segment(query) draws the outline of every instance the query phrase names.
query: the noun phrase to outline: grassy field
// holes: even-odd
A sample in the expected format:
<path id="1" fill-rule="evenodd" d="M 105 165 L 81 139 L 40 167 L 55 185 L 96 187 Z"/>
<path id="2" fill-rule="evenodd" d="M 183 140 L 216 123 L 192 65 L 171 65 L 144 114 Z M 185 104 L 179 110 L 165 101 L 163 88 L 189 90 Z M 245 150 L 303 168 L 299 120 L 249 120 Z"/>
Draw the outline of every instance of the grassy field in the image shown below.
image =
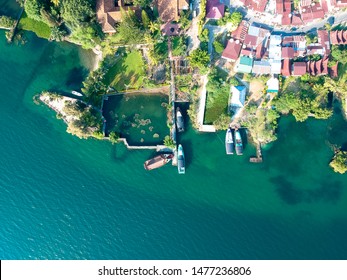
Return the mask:
<path id="1" fill-rule="evenodd" d="M 127 53 L 123 56 L 119 57 L 117 61 L 114 66 L 110 68 L 108 72 L 105 76 L 105 83 L 109 85 L 119 91 L 126 89 L 128 86 L 128 89 L 137 89 L 141 87 L 143 83 L 143 80 L 145 76 L 145 67 L 143 59 L 140 52 L 136 51 L 131 51 L 133 52 Z"/>
<path id="2" fill-rule="evenodd" d="M 229 95 L 227 94 L 219 94 L 216 98 L 215 96 L 214 102 L 211 104 L 207 104 L 205 112 L 204 121 L 205 124 L 211 124 L 215 121 L 223 114 L 227 114 L 228 103 Z"/>
<path id="3" fill-rule="evenodd" d="M 204 120 L 204 124 L 211 124 L 219 118 L 223 114 L 227 114 L 229 95 L 230 89 L 230 85 L 226 82 L 227 80 L 228 73 L 217 68 L 215 73 L 209 75 L 209 81 L 207 85 L 207 96 L 205 113 Z"/>
<path id="4" fill-rule="evenodd" d="M 49 39 L 51 34 L 50 27 L 46 24 L 42 22 L 38 21 L 28 18 L 28 17 L 25 12 L 24 12 L 20 20 L 18 28 L 23 30 L 32 31 L 40 38 Z"/>

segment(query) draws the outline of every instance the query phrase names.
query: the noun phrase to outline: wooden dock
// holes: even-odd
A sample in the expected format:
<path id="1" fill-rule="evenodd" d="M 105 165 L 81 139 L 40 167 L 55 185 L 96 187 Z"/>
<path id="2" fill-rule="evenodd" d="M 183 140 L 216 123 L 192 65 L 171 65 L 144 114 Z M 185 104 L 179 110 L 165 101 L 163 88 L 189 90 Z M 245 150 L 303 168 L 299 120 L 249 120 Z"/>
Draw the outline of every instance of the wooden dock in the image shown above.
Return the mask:
<path id="1" fill-rule="evenodd" d="M 258 142 L 257 147 L 256 153 L 257 151 L 257 153 L 256 157 L 252 156 L 251 158 L 250 156 L 249 162 L 254 163 L 262 163 L 263 161 L 261 149 L 261 146 Z"/>

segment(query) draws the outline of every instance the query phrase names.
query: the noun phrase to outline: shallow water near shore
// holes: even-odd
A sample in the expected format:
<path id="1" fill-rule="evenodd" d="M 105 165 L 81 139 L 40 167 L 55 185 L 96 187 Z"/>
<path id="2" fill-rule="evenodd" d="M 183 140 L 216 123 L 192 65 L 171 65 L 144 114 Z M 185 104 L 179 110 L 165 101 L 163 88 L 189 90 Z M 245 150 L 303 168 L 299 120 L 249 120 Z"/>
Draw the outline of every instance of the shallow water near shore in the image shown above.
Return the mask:
<path id="1" fill-rule="evenodd" d="M 70 44 L 49 43 L 28 33 L 28 42 L 25 46 L 8 45 L 1 30 L 0 35 L 0 129 L 1 133 L 0 154 L 0 204 L 2 211 L 0 218 L 0 259 L 346 259 L 347 255 L 347 175 L 337 175 L 327 166 L 333 154 L 330 144 L 346 145 L 347 141 L 347 125 L 338 110 L 332 119 L 326 121 L 310 120 L 304 123 L 296 123 L 292 117 L 281 118 L 278 140 L 264 149 L 264 163 L 257 165 L 248 163 L 249 156 L 256 152 L 250 144 L 246 145 L 244 156 L 225 156 L 224 133 L 198 134 L 190 126 L 179 138 L 185 150 L 187 167 L 185 175 L 177 175 L 177 169 L 169 164 L 160 169 L 146 172 L 142 163 L 152 155 L 153 151 L 127 151 L 123 145 L 112 145 L 105 141 L 81 140 L 66 133 L 66 125 L 55 117 L 55 113 L 44 106 L 33 104 L 33 96 L 45 89 L 68 91 L 78 88 L 93 63 L 88 63 L 92 54 Z"/>

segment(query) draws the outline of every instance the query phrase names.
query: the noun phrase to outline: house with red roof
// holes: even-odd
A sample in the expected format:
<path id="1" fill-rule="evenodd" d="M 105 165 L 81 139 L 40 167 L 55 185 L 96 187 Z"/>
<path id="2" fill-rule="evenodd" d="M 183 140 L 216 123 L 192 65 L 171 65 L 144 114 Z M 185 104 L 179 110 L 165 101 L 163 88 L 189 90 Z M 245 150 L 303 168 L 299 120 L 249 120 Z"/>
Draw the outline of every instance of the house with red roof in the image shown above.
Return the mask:
<path id="1" fill-rule="evenodd" d="M 285 59 L 293 59 L 295 54 L 294 48 L 292 47 L 282 47 L 282 58 Z"/>
<path id="2" fill-rule="evenodd" d="M 304 23 L 308 23 L 314 21 L 312 20 L 324 18 L 325 13 L 324 12 L 322 7 L 320 3 L 313 3 L 311 4 L 306 6 L 302 6 L 301 4 L 300 8 L 301 18 Z"/>
<path id="3" fill-rule="evenodd" d="M 233 61 L 233 62 L 237 60 L 240 54 L 241 49 L 242 47 L 242 43 L 238 39 L 236 40 L 232 38 L 228 41 L 227 45 L 222 54 L 222 58 L 223 58 L 229 61 Z"/>
<path id="4" fill-rule="evenodd" d="M 286 77 L 287 77 L 291 75 L 291 63 L 290 59 L 285 59 L 282 61 L 281 74 Z"/>
<path id="5" fill-rule="evenodd" d="M 243 19 L 239 25 L 236 30 L 235 30 L 231 33 L 231 37 L 234 37 L 232 38 L 237 39 L 243 42 L 244 41 L 247 34 L 247 33 L 249 26 L 248 22 L 244 20 Z"/>
<path id="6" fill-rule="evenodd" d="M 306 68 L 306 62 L 295 62 L 293 63 L 292 76 L 301 76 L 307 73 Z"/>
<path id="7" fill-rule="evenodd" d="M 219 0 L 207 0 L 206 7 L 206 18 L 209 19 L 213 19 L 217 20 L 223 17 L 224 15 L 225 9 L 225 5 L 219 2 Z"/>
<path id="8" fill-rule="evenodd" d="M 324 55 L 329 56 L 331 51 L 330 48 L 330 41 L 329 37 L 328 32 L 327 30 L 319 30 L 317 31 L 318 37 L 318 42 L 322 47 L 324 51 Z"/>
<path id="9" fill-rule="evenodd" d="M 330 34 L 330 41 L 332 45 L 334 45 L 347 44 L 347 31 L 342 30 L 340 31 L 331 31 Z"/>

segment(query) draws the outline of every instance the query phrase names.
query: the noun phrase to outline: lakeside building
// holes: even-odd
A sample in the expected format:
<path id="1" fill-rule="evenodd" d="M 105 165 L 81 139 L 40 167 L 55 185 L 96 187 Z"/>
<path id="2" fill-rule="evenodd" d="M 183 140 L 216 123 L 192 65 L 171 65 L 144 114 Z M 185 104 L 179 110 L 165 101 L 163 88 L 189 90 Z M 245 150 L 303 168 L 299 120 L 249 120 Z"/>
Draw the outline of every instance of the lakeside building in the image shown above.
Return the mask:
<path id="1" fill-rule="evenodd" d="M 97 0 L 96 9 L 97 19 L 101 26 L 104 33 L 116 33 L 115 25 L 122 20 L 122 15 L 121 8 L 125 11 L 131 10 L 135 12 L 139 12 L 140 11 L 139 7 L 129 4 L 123 0 Z"/>
<path id="2" fill-rule="evenodd" d="M 233 118 L 237 117 L 240 111 L 244 106 L 245 101 L 246 93 L 247 90 L 245 86 L 232 86 L 231 89 L 231 97 L 229 103 L 229 110 L 233 112 Z"/>

